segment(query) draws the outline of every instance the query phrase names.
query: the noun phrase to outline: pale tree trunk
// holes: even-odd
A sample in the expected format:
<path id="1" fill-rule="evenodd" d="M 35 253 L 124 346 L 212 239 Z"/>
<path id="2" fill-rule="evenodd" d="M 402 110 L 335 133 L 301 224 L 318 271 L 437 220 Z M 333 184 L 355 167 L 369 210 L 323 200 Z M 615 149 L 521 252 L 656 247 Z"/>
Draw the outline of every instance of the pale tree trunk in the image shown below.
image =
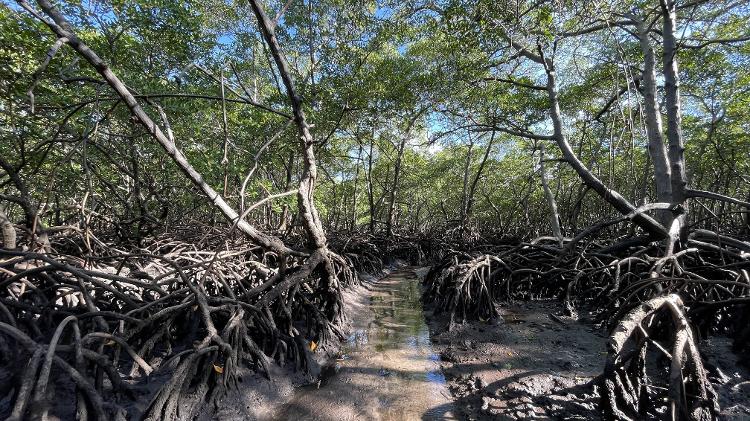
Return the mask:
<path id="1" fill-rule="evenodd" d="M 676 22 L 676 6 L 674 0 L 661 0 L 663 19 L 662 37 L 663 41 L 663 68 L 665 83 L 665 99 L 668 122 L 667 129 L 667 134 L 669 146 L 669 159 L 671 166 L 671 179 L 672 203 L 676 205 L 683 205 L 686 198 L 687 179 L 681 123 L 681 101 L 680 97 L 677 52 L 677 46 L 675 38 Z M 685 214 L 683 213 L 676 218 L 678 226 L 675 228 L 681 237 L 685 237 L 684 226 Z"/>
<path id="2" fill-rule="evenodd" d="M 393 227 L 395 224 L 395 211 L 397 191 L 400 179 L 402 160 L 406 142 L 406 138 L 404 136 L 401 140 L 398 146 L 397 158 L 395 163 L 394 172 L 394 178 L 389 197 L 389 206 L 387 224 L 387 237 L 390 238 L 393 236 Z"/>
<path id="3" fill-rule="evenodd" d="M 563 236 L 560 224 L 559 213 L 554 195 L 550 188 L 548 183 L 545 162 L 545 149 L 543 143 L 540 147 L 540 155 L 539 166 L 541 181 L 545 197 L 546 200 L 550 209 L 550 221 L 553 235 L 561 248 L 563 244 Z"/>
<path id="4" fill-rule="evenodd" d="M 656 198 L 658 202 L 672 203 L 671 171 L 662 132 L 662 121 L 657 98 L 655 71 L 655 57 L 653 48 L 649 40 L 649 30 L 640 16 L 637 20 L 638 37 L 641 49 L 644 55 L 644 71 L 642 81 L 647 133 L 649 143 L 648 149 L 654 168 L 654 177 L 656 189 Z M 660 222 L 667 228 L 671 225 L 671 213 L 667 210 L 658 212 Z"/>
<path id="5" fill-rule="evenodd" d="M 553 123 L 554 137 L 565 159 L 573 168 L 584 182 L 601 197 L 621 213 L 626 215 L 636 210 L 635 206 L 616 191 L 608 187 L 583 164 L 573 150 L 566 138 L 563 131 L 562 115 L 559 104 L 555 67 L 552 60 L 543 58 L 524 50 L 527 57 L 534 57 L 534 60 L 544 65 L 547 76 L 547 90 L 550 103 L 550 116 Z M 667 234 L 666 229 L 654 219 L 640 212 L 633 218 L 634 222 L 655 238 L 664 238 Z"/>
<path id="6" fill-rule="evenodd" d="M 288 63 L 283 55 L 274 31 L 274 24 L 269 18 L 257 0 L 251 0 L 250 4 L 257 19 L 260 28 L 275 62 L 292 107 L 295 123 L 298 127 L 302 151 L 303 167 L 297 195 L 299 208 L 308 236 L 314 247 L 324 255 L 323 259 L 329 269 L 330 263 L 327 254 L 326 237 L 316 209 L 313 200 L 315 184 L 317 177 L 317 167 L 314 152 L 314 140 L 304 113 L 301 99 L 296 90 Z M 333 271 L 329 270 L 329 275 L 333 277 Z"/>
<path id="7" fill-rule="evenodd" d="M 331 300 L 324 310 L 327 319 L 335 322 L 343 316 L 343 306 L 340 287 L 333 261 L 334 255 L 327 247 L 327 239 L 314 202 L 314 192 L 317 175 L 317 168 L 314 150 L 315 143 L 303 110 L 301 98 L 296 90 L 288 63 L 283 55 L 274 32 L 275 24 L 270 20 L 257 0 L 250 0 L 250 4 L 256 17 L 262 34 L 265 39 L 287 92 L 293 111 L 294 121 L 298 128 L 302 157 L 303 169 L 300 177 L 297 197 L 299 214 L 314 250 L 300 270 L 280 284 L 263 299 L 268 303 L 295 285 L 306 281 L 316 268 L 322 266 L 325 274 L 324 278 L 327 282 L 326 294 L 330 296 Z M 283 261 L 279 270 L 285 270 Z M 306 272 L 304 276 L 296 277 Z"/>
<path id="8" fill-rule="evenodd" d="M 3 244 L 3 248 L 8 249 L 15 249 L 17 245 L 16 242 L 16 233 L 15 229 L 13 225 L 5 213 L 4 207 L 0 206 L 0 227 L 2 228 Z"/>
<path id="9" fill-rule="evenodd" d="M 547 75 L 546 89 L 550 103 L 550 115 L 553 125 L 554 132 L 553 136 L 565 159 L 577 173 L 584 183 L 597 193 L 600 197 L 621 213 L 626 215 L 636 210 L 635 206 L 616 191 L 606 185 L 587 168 L 573 150 L 566 138 L 563 129 L 563 120 L 558 97 L 558 90 L 556 78 L 556 72 L 553 60 L 543 56 L 541 48 L 539 54 L 534 53 L 525 48 L 519 43 L 513 40 L 506 34 L 501 34 L 519 54 L 543 66 Z M 653 238 L 663 238 L 668 235 L 666 229 L 658 222 L 649 216 L 639 212 L 633 218 L 633 222 L 639 226 Z"/>
<path id="10" fill-rule="evenodd" d="M 469 173 L 471 165 L 472 153 L 474 144 L 473 140 L 470 140 L 467 151 L 464 166 L 464 170 L 462 186 L 462 199 L 461 208 L 460 223 L 462 228 L 466 228 L 467 218 L 468 195 L 469 183 Z"/>

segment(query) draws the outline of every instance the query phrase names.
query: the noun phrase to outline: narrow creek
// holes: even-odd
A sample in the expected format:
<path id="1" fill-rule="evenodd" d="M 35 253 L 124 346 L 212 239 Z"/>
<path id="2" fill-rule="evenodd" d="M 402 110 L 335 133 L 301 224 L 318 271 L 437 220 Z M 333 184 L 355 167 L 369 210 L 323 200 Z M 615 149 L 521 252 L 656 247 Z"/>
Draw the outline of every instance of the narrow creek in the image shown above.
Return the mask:
<path id="1" fill-rule="evenodd" d="M 370 297 L 353 310 L 353 332 L 344 346 L 334 365 L 328 369 L 320 385 L 301 388 L 289 403 L 273 416 L 276 420 L 432 420 L 454 419 L 452 401 L 439 365 L 439 358 L 432 348 L 420 298 L 421 287 L 415 273 L 409 270 L 402 270 L 369 284 Z"/>

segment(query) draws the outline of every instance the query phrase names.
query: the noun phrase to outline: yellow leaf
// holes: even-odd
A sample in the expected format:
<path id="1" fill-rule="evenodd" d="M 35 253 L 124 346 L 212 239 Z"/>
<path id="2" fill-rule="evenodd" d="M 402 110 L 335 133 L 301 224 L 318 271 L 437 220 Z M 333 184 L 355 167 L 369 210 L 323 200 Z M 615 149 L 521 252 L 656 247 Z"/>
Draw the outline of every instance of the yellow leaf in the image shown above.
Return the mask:
<path id="1" fill-rule="evenodd" d="M 315 351 L 317 348 L 317 343 L 315 341 L 311 341 L 309 346 L 310 350 L 310 351 L 315 352 Z"/>
<path id="2" fill-rule="evenodd" d="M 116 344 L 116 341 L 110 339 L 106 341 L 105 341 L 104 345 L 107 346 L 111 346 Z"/>
<path id="3" fill-rule="evenodd" d="M 214 364 L 213 363 L 213 367 L 216 372 L 220 374 L 223 374 L 224 370 L 225 369 L 221 366 Z"/>

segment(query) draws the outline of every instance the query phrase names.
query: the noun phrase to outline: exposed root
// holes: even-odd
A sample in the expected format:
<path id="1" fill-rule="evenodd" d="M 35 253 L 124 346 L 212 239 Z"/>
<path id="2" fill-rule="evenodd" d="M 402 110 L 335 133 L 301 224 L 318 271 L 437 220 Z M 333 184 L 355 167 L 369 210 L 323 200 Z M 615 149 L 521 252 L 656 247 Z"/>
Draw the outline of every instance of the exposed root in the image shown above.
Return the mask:
<path id="1" fill-rule="evenodd" d="M 507 265 L 497 257 L 489 255 L 483 255 L 458 264 L 458 256 L 454 256 L 453 263 L 445 267 L 435 266 L 428 275 L 428 288 L 425 293 L 427 297 L 434 299 L 437 311 L 450 311 L 452 323 L 456 317 L 461 321 L 469 317 L 487 320 L 496 317 L 498 313 L 495 307 L 495 300 L 497 296 L 495 289 L 501 288 L 502 284 L 494 281 Z"/>
<path id="2" fill-rule="evenodd" d="M 619 245 L 604 247 L 598 243 L 557 245 L 553 239 L 543 238 L 527 243 L 481 246 L 473 253 L 453 252 L 431 270 L 425 281 L 424 299 L 435 306 L 435 310 L 451 312 L 451 321 L 470 319 L 488 319 L 497 314 L 497 306 L 507 299 L 562 298 L 569 316 L 576 316 L 580 306 L 584 305 L 594 313 L 598 321 L 616 327 L 610 345 L 609 363 L 604 378 L 605 392 L 601 405 L 610 419 L 641 419 L 669 414 L 670 419 L 715 419 L 718 409 L 717 398 L 706 376 L 696 344 L 697 334 L 730 333 L 735 337 L 735 349 L 747 351 L 750 341 L 749 317 L 750 291 L 748 243 L 704 230 L 694 230 L 688 237 L 685 248 L 662 255 L 660 244 L 628 240 Z M 691 328 L 690 320 L 698 328 L 696 333 Z M 687 313 L 683 301 L 691 308 Z"/>
<path id="3" fill-rule="evenodd" d="M 167 380 L 154 395 L 143 417 L 150 419 L 186 419 L 207 408 L 214 408 L 229 388 L 238 386 L 238 367 L 250 367 L 270 377 L 269 365 L 273 360 L 305 370 L 313 368 L 312 352 L 318 347 L 345 337 L 340 327 L 343 320 L 342 289 L 358 283 L 353 261 L 367 262 L 371 268 L 378 265 L 374 258 L 354 253 L 284 259 L 241 242 L 193 244 L 173 240 L 155 242 L 148 248 L 131 253 L 117 252 L 102 257 L 41 254 L 0 249 L 0 350 L 21 349 L 29 364 L 17 365 L 7 352 L 0 356 L 0 365 L 20 380 L 5 393 L 13 393 L 11 419 L 41 416 L 49 410 L 51 397 L 60 392 L 47 386 L 53 382 L 72 381 L 78 391 L 75 398 L 79 414 L 84 412 L 94 419 L 110 419 L 127 414 L 115 402 L 133 398 L 132 388 L 140 383 Z"/>
<path id="4" fill-rule="evenodd" d="M 715 419 L 719 408 L 716 394 L 706 376 L 691 327 L 685 315 L 683 302 L 677 294 L 672 294 L 651 299 L 633 310 L 618 322 L 608 343 L 608 357 L 603 379 L 603 391 L 602 408 L 607 419 L 632 420 L 661 416 L 666 413 L 669 419 L 702 420 Z M 660 362 L 668 360 L 668 373 L 664 372 Z"/>

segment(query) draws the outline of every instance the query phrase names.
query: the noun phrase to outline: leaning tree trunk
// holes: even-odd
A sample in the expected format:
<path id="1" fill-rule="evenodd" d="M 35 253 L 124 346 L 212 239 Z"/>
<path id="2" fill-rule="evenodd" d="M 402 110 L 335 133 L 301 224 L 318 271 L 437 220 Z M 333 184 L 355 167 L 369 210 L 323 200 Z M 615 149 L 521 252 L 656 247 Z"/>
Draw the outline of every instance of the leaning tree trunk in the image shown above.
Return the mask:
<path id="1" fill-rule="evenodd" d="M 278 238 L 264 234 L 248 223 L 210 186 L 189 162 L 185 156 L 143 109 L 130 91 L 99 56 L 83 42 L 79 39 L 66 19 L 48 0 L 37 0 L 39 5 L 52 20 L 39 17 L 59 38 L 67 40 L 67 44 L 92 65 L 129 108 L 134 119 L 139 122 L 167 153 L 178 167 L 193 184 L 200 189 L 203 193 L 226 218 L 237 225 L 237 227 L 258 244 L 281 255 L 301 255 L 301 253 L 290 249 Z M 22 6 L 36 16 L 38 14 L 24 1 L 18 1 Z"/>
<path id="2" fill-rule="evenodd" d="M 579 175 L 582 180 L 606 201 L 622 214 L 626 215 L 635 211 L 636 207 L 616 191 L 608 187 L 583 164 L 575 153 L 565 137 L 563 130 L 562 115 L 559 103 L 555 68 L 552 60 L 531 55 L 544 65 L 547 76 L 547 90 L 550 102 L 550 115 L 553 123 L 554 137 L 565 159 Z M 666 229 L 654 219 L 642 213 L 638 213 L 632 220 L 653 237 L 660 239 L 667 235 Z M 527 52 L 527 56 L 532 54 Z"/>
<path id="3" fill-rule="evenodd" d="M 343 314 L 343 306 L 340 287 L 333 261 L 337 256 L 327 248 L 327 241 L 324 230 L 314 203 L 314 193 L 317 174 L 317 166 L 314 151 L 314 140 L 302 106 L 302 101 L 295 87 L 289 66 L 282 52 L 274 32 L 275 24 L 270 20 L 257 0 L 250 0 L 250 4 L 256 17 L 263 36 L 268 45 L 287 92 L 293 111 L 294 121 L 298 128 L 303 161 L 303 169 L 297 194 L 299 211 L 310 242 L 314 251 L 308 260 L 309 275 L 319 266 L 323 267 L 327 278 L 329 299 L 325 309 L 327 318 L 333 322 L 338 321 Z M 295 285 L 307 281 L 302 277 L 295 280 L 288 280 L 272 295 L 277 296 Z M 341 271 L 348 271 L 347 267 Z"/>
<path id="4" fill-rule="evenodd" d="M 298 127 L 303 155 L 303 170 L 300 180 L 297 197 L 305 228 L 311 241 L 315 247 L 321 249 L 326 247 L 326 240 L 318 214 L 312 199 L 317 175 L 317 167 L 314 152 L 314 140 L 304 114 L 301 98 L 296 91 L 289 66 L 283 55 L 274 31 L 274 24 L 268 17 L 256 0 L 251 0 L 250 3 L 258 21 L 261 31 L 270 50 L 277 67 L 291 103 L 295 123 Z"/>

